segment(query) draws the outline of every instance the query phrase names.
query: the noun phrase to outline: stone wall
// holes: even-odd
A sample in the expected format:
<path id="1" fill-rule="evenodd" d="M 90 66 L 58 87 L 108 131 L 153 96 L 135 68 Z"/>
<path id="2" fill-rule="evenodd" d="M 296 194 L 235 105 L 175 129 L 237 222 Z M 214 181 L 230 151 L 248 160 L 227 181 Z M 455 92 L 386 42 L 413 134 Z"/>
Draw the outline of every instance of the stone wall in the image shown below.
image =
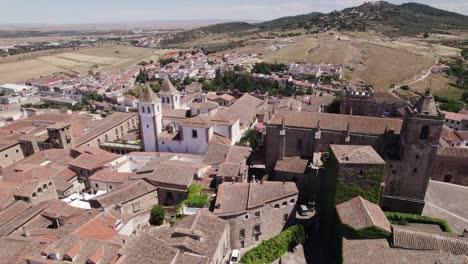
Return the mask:
<path id="1" fill-rule="evenodd" d="M 447 182 L 460 185 L 468 186 L 468 157 L 446 156 L 441 155 L 437 155 L 436 159 L 436 163 L 434 169 L 432 173 L 432 180 Z"/>
<path id="2" fill-rule="evenodd" d="M 229 221 L 230 227 L 230 235 L 231 247 L 237 249 L 251 247 L 259 244 L 263 240 L 267 240 L 279 234 L 295 217 L 296 209 L 297 195 L 293 195 L 279 200 L 273 201 L 257 208 L 249 210 L 245 213 L 238 215 L 227 217 L 220 217 Z M 241 229 L 244 233 L 244 238 L 241 237 Z M 259 232 L 255 229 L 256 225 L 260 228 Z"/>

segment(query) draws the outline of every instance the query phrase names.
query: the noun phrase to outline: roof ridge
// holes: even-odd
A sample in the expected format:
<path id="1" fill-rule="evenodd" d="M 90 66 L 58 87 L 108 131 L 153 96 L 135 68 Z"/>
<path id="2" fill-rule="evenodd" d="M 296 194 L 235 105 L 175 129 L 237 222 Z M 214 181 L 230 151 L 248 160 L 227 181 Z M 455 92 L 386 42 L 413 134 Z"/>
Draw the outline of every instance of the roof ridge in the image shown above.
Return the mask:
<path id="1" fill-rule="evenodd" d="M 366 206 L 364 202 L 366 200 L 360 196 L 358 196 L 359 201 L 365 212 L 365 214 L 372 225 L 375 225 L 374 219 L 372 217 L 369 213 Z"/>

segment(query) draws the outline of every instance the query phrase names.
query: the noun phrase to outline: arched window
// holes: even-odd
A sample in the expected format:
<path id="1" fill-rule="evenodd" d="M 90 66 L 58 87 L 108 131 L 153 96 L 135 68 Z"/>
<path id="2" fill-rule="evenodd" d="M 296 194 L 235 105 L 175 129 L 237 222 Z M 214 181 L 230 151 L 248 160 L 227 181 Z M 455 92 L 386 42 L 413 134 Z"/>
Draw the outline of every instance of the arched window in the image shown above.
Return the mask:
<path id="1" fill-rule="evenodd" d="M 142 113 L 145 113 L 145 109 L 143 105 L 142 108 Z"/>
<path id="2" fill-rule="evenodd" d="M 150 107 L 147 107 L 148 114 L 149 113 L 151 113 Z"/>
<path id="3" fill-rule="evenodd" d="M 282 203 L 282 207 L 286 207 L 288 204 L 286 201 Z"/>
<path id="4" fill-rule="evenodd" d="M 429 136 L 430 128 L 428 125 L 424 125 L 421 130 L 420 137 L 421 140 L 427 140 Z"/>
<path id="5" fill-rule="evenodd" d="M 277 204 L 273 207 L 276 209 L 280 208 L 279 207 L 279 204 Z"/>

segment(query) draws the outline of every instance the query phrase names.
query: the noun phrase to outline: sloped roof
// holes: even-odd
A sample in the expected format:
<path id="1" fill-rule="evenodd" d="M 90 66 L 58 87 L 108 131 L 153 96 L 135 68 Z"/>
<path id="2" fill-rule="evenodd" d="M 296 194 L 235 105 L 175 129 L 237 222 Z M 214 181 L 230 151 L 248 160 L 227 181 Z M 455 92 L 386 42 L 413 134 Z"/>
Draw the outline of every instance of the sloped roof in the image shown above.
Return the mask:
<path id="1" fill-rule="evenodd" d="M 201 114 L 203 115 L 198 115 L 194 117 L 188 118 L 183 121 L 182 126 L 190 127 L 209 128 L 213 126 L 213 124 L 212 120 L 210 116 L 206 114 Z"/>
<path id="2" fill-rule="evenodd" d="M 229 113 L 230 113 L 239 119 L 241 124 L 248 124 L 252 121 L 252 117 L 256 114 L 257 107 L 258 107 L 263 104 L 264 100 L 262 100 L 249 94 L 245 94 L 231 105 L 228 109 Z"/>
<path id="3" fill-rule="evenodd" d="M 432 250 L 444 252 L 456 255 L 468 255 L 468 239 L 464 238 L 461 238 L 441 232 L 425 232 L 414 228 L 399 226 L 393 226 L 393 246 L 397 248 L 419 250 Z"/>
<path id="4" fill-rule="evenodd" d="M 344 163 L 349 164 L 385 164 L 385 162 L 375 150 L 371 146 L 353 145 L 329 145 L 334 154 L 340 164 Z"/>
<path id="5" fill-rule="evenodd" d="M 415 250 L 407 250 L 395 248 L 391 248 L 386 239 L 351 240 L 343 239 L 343 263 L 346 264 L 435 264 L 437 260 L 451 256 L 449 254 L 435 251 Z M 455 262 L 449 264 L 466 264 L 462 262 Z"/>
<path id="6" fill-rule="evenodd" d="M 145 103 L 156 103 L 160 102 L 160 99 L 158 97 L 152 90 L 149 86 L 145 86 L 138 97 L 139 101 Z"/>
<path id="7" fill-rule="evenodd" d="M 162 84 L 161 89 L 159 92 L 159 94 L 178 94 L 179 92 L 173 85 L 168 78 L 165 78 Z"/>
<path id="8" fill-rule="evenodd" d="M 280 199 L 291 196 L 297 195 L 298 191 L 296 184 L 293 182 L 264 182 L 262 183 L 224 183 L 219 186 L 214 213 L 221 216 L 228 215 L 233 215 L 242 213 L 252 208 Z"/>
<path id="9" fill-rule="evenodd" d="M 135 199 L 144 195 L 156 191 L 157 187 L 143 180 L 138 180 L 125 183 L 120 186 L 113 191 L 93 198 L 91 201 L 91 205 L 96 204 L 92 201 L 96 201 L 101 207 L 107 207 L 113 205 L 124 204 Z"/>
<path id="10" fill-rule="evenodd" d="M 300 157 L 295 157 L 293 158 L 286 158 L 282 160 L 278 160 L 275 166 L 275 171 L 285 172 L 289 172 L 293 173 L 302 174 L 306 172 L 309 161 L 305 159 L 301 159 Z"/>
<path id="11" fill-rule="evenodd" d="M 387 218 L 379 206 L 368 201 L 359 196 L 352 199 L 346 202 L 337 205 L 336 207 L 338 215 L 342 223 L 347 225 L 356 230 L 373 226 L 378 227 L 386 231 L 391 232 L 391 225 Z"/>
<path id="12" fill-rule="evenodd" d="M 347 131 L 349 125 L 351 133 L 359 133 L 377 135 L 383 134 L 387 128 L 393 129 L 396 134 L 400 134 L 403 121 L 399 119 L 370 117 L 322 113 L 290 111 L 284 112 L 277 112 L 271 119 L 269 123 L 271 125 L 281 125 L 284 119 L 285 127 L 295 127 L 316 129 L 319 123 L 321 129 L 339 131 Z"/>

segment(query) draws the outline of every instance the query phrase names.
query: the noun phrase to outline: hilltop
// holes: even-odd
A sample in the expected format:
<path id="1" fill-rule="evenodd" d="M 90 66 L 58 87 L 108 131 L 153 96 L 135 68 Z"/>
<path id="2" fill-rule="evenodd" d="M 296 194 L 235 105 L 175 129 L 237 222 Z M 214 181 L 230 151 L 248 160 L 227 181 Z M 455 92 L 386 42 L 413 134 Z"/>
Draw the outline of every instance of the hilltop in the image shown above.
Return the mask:
<path id="1" fill-rule="evenodd" d="M 315 12 L 296 16 L 285 17 L 254 24 L 243 22 L 235 22 L 218 24 L 179 33 L 169 40 L 164 44 L 178 44 L 195 40 L 211 35 L 218 34 L 226 34 L 230 36 L 243 36 L 250 35 L 254 37 L 263 32 L 269 32 L 293 30 L 306 30 L 314 32 L 331 30 L 346 31 L 373 31 L 384 34 L 391 37 L 406 36 L 414 36 L 426 33 L 449 33 L 450 30 L 464 30 L 468 29 L 468 16 L 435 8 L 427 5 L 416 3 L 407 3 L 399 5 L 393 4 L 383 1 L 377 2 L 368 2 L 359 6 L 331 12 L 327 14 Z"/>
<path id="2" fill-rule="evenodd" d="M 178 33 L 174 37 L 168 44 L 176 44 L 186 42 L 204 37 L 209 35 L 216 34 L 230 33 L 230 34 L 242 32 L 246 32 L 252 30 L 256 30 L 258 27 L 255 25 L 245 22 L 227 22 L 229 23 L 224 23 L 212 25 L 183 32 Z"/>

